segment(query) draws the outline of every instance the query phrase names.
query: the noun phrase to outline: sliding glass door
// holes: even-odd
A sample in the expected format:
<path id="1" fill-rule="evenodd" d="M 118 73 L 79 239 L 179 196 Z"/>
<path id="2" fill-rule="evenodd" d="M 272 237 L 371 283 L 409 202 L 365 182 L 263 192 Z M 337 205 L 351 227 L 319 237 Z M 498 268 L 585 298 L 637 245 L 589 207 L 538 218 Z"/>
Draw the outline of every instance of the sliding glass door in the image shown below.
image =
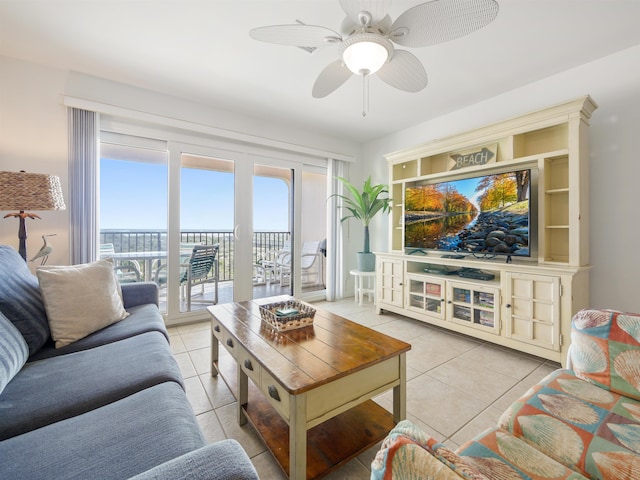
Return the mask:
<path id="1" fill-rule="evenodd" d="M 237 159 L 228 157 L 225 152 L 202 146 L 173 142 L 168 142 L 169 162 L 168 180 L 169 186 L 168 209 L 168 244 L 166 262 L 158 279 L 159 286 L 164 289 L 167 300 L 168 322 L 177 323 L 190 319 L 207 318 L 206 307 L 214 304 L 235 301 L 237 294 L 236 279 L 237 245 L 237 220 L 236 204 L 238 165 Z"/>
<path id="2" fill-rule="evenodd" d="M 300 226 L 301 240 L 300 268 L 297 279 L 303 297 L 312 299 L 323 298 L 326 286 L 326 264 L 327 242 L 326 224 L 327 212 L 327 177 L 325 169 L 306 167 L 301 173 L 301 194 L 299 200 L 300 209 L 302 214 Z"/>
<path id="3" fill-rule="evenodd" d="M 180 312 L 189 312 L 217 303 L 225 303 L 233 301 L 234 259 L 235 255 L 234 228 L 235 224 L 234 203 L 235 166 L 233 161 L 206 156 L 184 153 L 180 155 L 180 199 L 179 203 L 180 233 L 179 243 L 174 250 L 179 249 L 180 267 L 179 274 Z"/>
<path id="4" fill-rule="evenodd" d="M 105 134 L 100 147 L 98 213 L 99 237 L 99 258 L 112 257 L 115 264 L 117 277 L 123 283 L 155 280 L 155 274 L 159 263 L 166 259 L 167 245 L 167 199 L 168 155 L 165 142 L 156 142 L 145 139 L 113 138 Z M 167 302 L 161 297 L 160 308 L 162 312 L 166 313 Z"/>
<path id="5" fill-rule="evenodd" d="M 126 146 L 115 141 L 101 144 L 100 203 L 100 243 L 117 262 L 122 281 L 154 281 L 160 289 L 160 306 L 170 324 L 207 318 L 206 307 L 215 303 L 224 303 L 285 294 L 299 297 L 323 295 L 326 276 L 326 172 L 319 167 L 307 168 L 296 162 L 193 144 L 119 136 L 140 146 Z"/>
<path id="6" fill-rule="evenodd" d="M 196 316 L 208 305 L 293 293 L 293 287 L 287 265 L 279 263 L 279 254 L 288 249 L 287 257 L 291 257 L 291 243 L 293 227 L 294 181 L 294 165 L 275 165 L 277 158 L 267 164 L 249 156 L 202 146 L 170 142 L 169 197 L 169 241 L 167 271 L 171 272 L 167 282 L 168 291 L 169 317 Z M 191 283 L 188 277 L 191 258 L 203 246 L 216 246 L 217 281 L 208 277 Z"/>
<path id="7" fill-rule="evenodd" d="M 253 226 L 252 255 L 253 262 L 252 269 L 253 298 L 261 298 L 292 293 L 291 272 L 292 236 L 293 188 L 293 169 L 261 164 L 254 164 L 253 179 L 253 197 L 252 222 Z"/>

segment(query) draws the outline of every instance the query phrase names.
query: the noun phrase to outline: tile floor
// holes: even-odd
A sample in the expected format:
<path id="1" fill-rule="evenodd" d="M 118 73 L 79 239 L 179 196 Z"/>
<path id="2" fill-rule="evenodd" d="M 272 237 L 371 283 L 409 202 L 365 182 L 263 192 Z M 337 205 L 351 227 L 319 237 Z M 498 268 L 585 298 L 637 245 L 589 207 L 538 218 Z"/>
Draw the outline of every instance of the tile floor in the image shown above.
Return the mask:
<path id="1" fill-rule="evenodd" d="M 558 364 L 448 331 L 397 315 L 388 313 L 377 315 L 371 303 L 360 307 L 351 298 L 336 302 L 323 302 L 315 305 L 412 344 L 412 349 L 407 355 L 407 417 L 429 434 L 440 439 L 453 448 L 495 423 L 502 412 L 532 385 L 557 368 Z M 250 457 L 262 479 L 277 480 L 286 478 L 250 424 L 241 427 L 237 424 L 235 400 L 222 379 L 210 377 L 210 326 L 208 321 L 196 324 L 169 328 L 172 349 L 185 379 L 186 391 L 207 440 L 213 442 L 226 438 L 234 438 L 240 442 Z M 331 480 L 370 479 L 370 464 L 377 450 L 375 446 L 326 477 Z M 390 411 L 392 406 L 391 391 L 374 399 Z"/>

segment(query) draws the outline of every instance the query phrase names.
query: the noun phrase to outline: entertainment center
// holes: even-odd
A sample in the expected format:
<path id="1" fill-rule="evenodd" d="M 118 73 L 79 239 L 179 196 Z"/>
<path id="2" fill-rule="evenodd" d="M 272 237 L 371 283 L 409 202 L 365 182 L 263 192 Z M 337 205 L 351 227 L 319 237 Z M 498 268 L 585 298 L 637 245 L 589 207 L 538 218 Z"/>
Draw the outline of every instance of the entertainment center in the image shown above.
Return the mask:
<path id="1" fill-rule="evenodd" d="M 589 305 L 589 151 L 588 128 L 591 115 L 598 106 L 588 95 L 569 102 L 427 144 L 385 155 L 389 165 L 389 184 L 392 207 L 389 217 L 389 252 L 376 252 L 376 310 L 386 310 L 564 364 L 570 339 L 570 322 L 574 313 Z"/>

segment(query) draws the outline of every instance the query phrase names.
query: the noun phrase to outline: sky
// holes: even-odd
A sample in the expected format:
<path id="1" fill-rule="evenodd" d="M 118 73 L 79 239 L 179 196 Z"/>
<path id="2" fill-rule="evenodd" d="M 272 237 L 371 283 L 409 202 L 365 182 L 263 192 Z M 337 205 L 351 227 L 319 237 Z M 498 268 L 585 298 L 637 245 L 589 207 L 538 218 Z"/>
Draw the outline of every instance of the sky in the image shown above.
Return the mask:
<path id="1" fill-rule="evenodd" d="M 134 229 L 165 230 L 167 223 L 167 166 L 149 163 L 101 159 L 100 168 L 100 229 Z M 199 169 L 183 168 L 181 172 L 181 230 L 203 230 L 230 231 L 234 229 L 233 202 L 233 174 Z M 283 180 L 266 177 L 254 177 L 254 231 L 288 231 L 288 188 Z"/>
<path id="2" fill-rule="evenodd" d="M 477 186 L 481 179 L 481 177 L 475 177 L 477 178 L 472 178 L 460 180 L 452 182 L 447 182 L 455 186 L 458 192 L 464 196 L 473 204 L 479 209 L 478 198 L 483 192 L 476 192 Z"/>
<path id="3" fill-rule="evenodd" d="M 458 192 L 464 196 L 474 205 L 480 210 L 479 203 L 479 198 L 484 192 L 484 190 L 480 191 L 476 191 L 477 186 L 484 177 L 485 176 L 478 176 L 480 177 L 475 177 L 446 182 L 441 183 L 446 184 L 453 186 Z"/>
<path id="4" fill-rule="evenodd" d="M 482 177 L 475 177 L 473 178 L 463 179 L 459 180 L 446 182 L 441 183 L 446 184 L 453 186 L 457 191 L 468 199 L 473 204 L 478 208 L 478 197 L 483 193 L 474 191 Z"/>

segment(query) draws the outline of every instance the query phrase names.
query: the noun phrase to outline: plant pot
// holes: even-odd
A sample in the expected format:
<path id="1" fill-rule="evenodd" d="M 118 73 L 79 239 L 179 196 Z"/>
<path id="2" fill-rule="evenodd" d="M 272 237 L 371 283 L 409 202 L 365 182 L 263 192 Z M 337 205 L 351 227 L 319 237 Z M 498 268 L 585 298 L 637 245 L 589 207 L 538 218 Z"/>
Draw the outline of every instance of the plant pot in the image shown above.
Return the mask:
<path id="1" fill-rule="evenodd" d="M 375 255 L 372 253 L 357 252 L 357 269 L 360 271 L 371 272 L 375 271 Z"/>

